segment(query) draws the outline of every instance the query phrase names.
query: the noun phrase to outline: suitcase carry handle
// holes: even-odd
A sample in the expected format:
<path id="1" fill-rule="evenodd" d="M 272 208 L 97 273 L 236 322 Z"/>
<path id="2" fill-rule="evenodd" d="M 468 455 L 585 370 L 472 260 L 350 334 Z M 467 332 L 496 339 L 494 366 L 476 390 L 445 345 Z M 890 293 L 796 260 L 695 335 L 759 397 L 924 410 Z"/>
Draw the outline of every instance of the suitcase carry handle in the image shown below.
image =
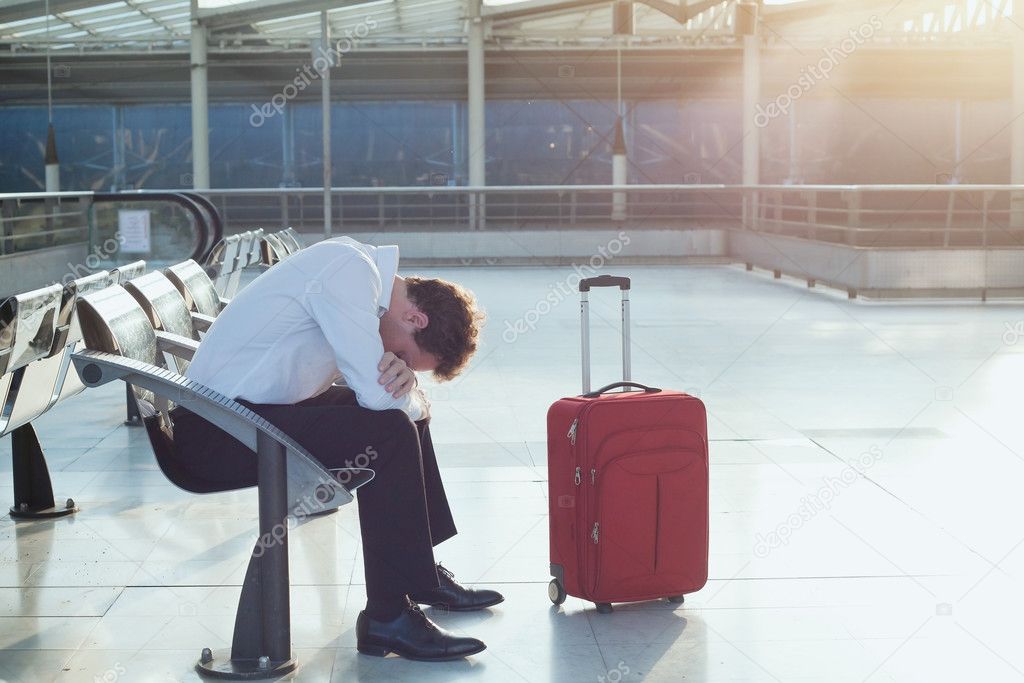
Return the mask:
<path id="1" fill-rule="evenodd" d="M 662 391 L 661 389 L 647 386 L 639 383 L 628 381 L 616 382 L 605 386 L 599 389 L 582 395 L 586 398 L 594 398 L 613 389 L 620 388 L 631 387 L 641 389 L 646 393 L 657 393 Z"/>
<path id="2" fill-rule="evenodd" d="M 630 278 L 622 276 L 603 275 L 596 277 L 582 279 L 579 284 L 579 292 L 588 292 L 591 288 L 598 287 L 611 287 L 615 286 L 620 288 L 620 290 L 629 290 L 631 286 Z"/>

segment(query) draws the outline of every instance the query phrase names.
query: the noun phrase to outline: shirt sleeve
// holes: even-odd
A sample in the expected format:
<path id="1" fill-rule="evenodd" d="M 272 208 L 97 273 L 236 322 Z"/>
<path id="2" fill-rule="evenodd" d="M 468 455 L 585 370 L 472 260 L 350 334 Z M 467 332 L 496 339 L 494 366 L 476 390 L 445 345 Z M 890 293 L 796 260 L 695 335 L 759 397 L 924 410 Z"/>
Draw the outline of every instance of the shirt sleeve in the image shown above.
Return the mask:
<path id="1" fill-rule="evenodd" d="M 421 419 L 426 413 L 417 391 L 395 399 L 378 381 L 380 374 L 377 368 L 384 352 L 379 330 L 378 305 L 381 288 L 380 278 L 374 267 L 359 255 L 353 253 L 338 259 L 323 269 L 319 275 L 307 283 L 304 302 L 311 316 L 318 324 L 334 352 L 338 369 L 344 377 L 346 383 L 354 392 L 360 406 L 374 410 L 401 409 L 414 421 Z"/>

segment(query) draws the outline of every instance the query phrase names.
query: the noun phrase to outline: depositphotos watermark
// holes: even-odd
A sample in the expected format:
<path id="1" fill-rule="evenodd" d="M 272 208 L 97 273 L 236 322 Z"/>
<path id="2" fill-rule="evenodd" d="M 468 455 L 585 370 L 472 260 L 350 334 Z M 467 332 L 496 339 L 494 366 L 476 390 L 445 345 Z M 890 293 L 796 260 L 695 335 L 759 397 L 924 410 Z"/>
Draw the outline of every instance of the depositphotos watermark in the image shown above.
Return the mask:
<path id="1" fill-rule="evenodd" d="M 798 79 L 766 106 L 758 104 L 753 123 L 759 128 L 764 128 L 777 117 L 788 115 L 794 103 L 815 87 L 821 81 L 830 79 L 833 72 L 861 46 L 883 28 L 882 20 L 876 15 L 867 22 L 849 31 L 849 37 L 842 40 L 838 46 L 830 46 L 823 49 L 824 56 L 815 63 L 802 68 Z"/>
<path id="2" fill-rule="evenodd" d="M 506 319 L 502 338 L 507 343 L 513 343 L 522 335 L 535 329 L 540 319 L 548 314 L 559 304 L 575 292 L 581 280 L 595 275 L 610 260 L 620 253 L 631 241 L 627 233 L 622 231 L 605 245 L 599 247 L 585 265 L 573 264 L 573 273 L 549 288 L 547 295 L 538 301 L 535 306 L 513 322 Z"/>
<path id="3" fill-rule="evenodd" d="M 101 674 L 94 676 L 94 683 L 115 683 L 128 672 L 125 666 L 119 662 L 116 662 L 113 667 L 110 668 Z"/>
<path id="4" fill-rule="evenodd" d="M 1014 323 L 1008 322 L 1004 322 L 1005 330 L 1002 337 L 1003 343 L 1008 346 L 1016 345 L 1021 339 L 1024 339 L 1024 320 L 1021 320 Z"/>
<path id="5" fill-rule="evenodd" d="M 280 522 L 274 525 L 270 531 L 261 535 L 257 544 L 253 551 L 253 557 L 261 557 L 269 548 L 282 542 L 288 532 L 310 515 L 322 510 L 324 505 L 333 497 L 333 490 L 325 485 L 316 487 L 312 494 L 306 494 L 294 508 L 284 522 Z M 378 452 L 371 446 L 367 446 L 364 451 L 358 454 L 352 459 L 346 459 L 342 468 L 332 468 L 331 473 L 338 484 L 345 486 L 352 481 L 352 468 L 366 469 L 378 456 Z"/>
<path id="6" fill-rule="evenodd" d="M 324 72 L 329 68 L 337 67 L 342 57 L 353 50 L 357 45 L 358 41 L 366 37 L 379 24 L 371 17 L 366 17 L 353 29 L 344 29 L 344 36 L 326 48 L 322 45 L 316 47 L 317 55 L 308 63 L 296 68 L 297 75 L 268 100 L 261 105 L 251 104 L 252 113 L 249 118 L 250 125 L 259 129 L 268 119 L 283 113 L 285 106 L 313 83 L 321 78 Z"/>
<path id="7" fill-rule="evenodd" d="M 791 536 L 809 521 L 823 511 L 829 510 L 834 500 L 840 496 L 842 492 L 853 484 L 863 472 L 869 469 L 879 462 L 883 456 L 883 451 L 877 446 L 873 446 L 858 457 L 857 462 L 859 469 L 851 464 L 845 467 L 838 477 L 825 477 L 823 485 L 812 495 L 802 497 L 800 506 L 773 530 L 765 534 L 758 533 L 755 542 L 754 552 L 755 556 L 762 559 L 768 556 L 772 550 L 788 544 Z"/>
<path id="8" fill-rule="evenodd" d="M 624 679 L 624 677 L 629 675 L 631 671 L 630 668 L 624 661 L 620 660 L 615 668 L 609 669 L 606 675 L 598 675 L 597 679 L 599 683 L 618 683 Z"/>

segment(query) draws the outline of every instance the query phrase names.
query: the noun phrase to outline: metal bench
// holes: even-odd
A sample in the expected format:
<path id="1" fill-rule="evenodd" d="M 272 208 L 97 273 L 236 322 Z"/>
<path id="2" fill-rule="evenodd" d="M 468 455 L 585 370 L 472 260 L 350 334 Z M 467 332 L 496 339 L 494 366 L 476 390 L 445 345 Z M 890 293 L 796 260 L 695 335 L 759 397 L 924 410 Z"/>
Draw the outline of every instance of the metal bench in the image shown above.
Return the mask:
<path id="1" fill-rule="evenodd" d="M 159 466 L 171 482 L 192 492 L 207 493 L 224 490 L 223 485 L 209 484 L 190 476 L 175 456 L 171 410 L 175 403 L 186 403 L 190 411 L 227 432 L 253 452 L 258 471 L 259 539 L 254 546 L 240 595 L 230 653 L 214 653 L 206 647 L 195 667 L 200 673 L 223 678 L 265 678 L 281 676 L 298 665 L 291 652 L 288 565 L 288 514 L 301 517 L 334 509 L 352 500 L 352 491 L 371 480 L 374 472 L 362 468 L 327 471 L 299 444 L 265 420 L 237 402 L 167 369 L 162 355 L 180 353 L 179 345 L 164 332 L 155 331 L 145 311 L 126 289 L 116 286 L 85 296 L 78 304 L 88 350 L 73 354 L 73 362 L 86 385 L 97 386 L 121 379 L 131 386 Z"/>

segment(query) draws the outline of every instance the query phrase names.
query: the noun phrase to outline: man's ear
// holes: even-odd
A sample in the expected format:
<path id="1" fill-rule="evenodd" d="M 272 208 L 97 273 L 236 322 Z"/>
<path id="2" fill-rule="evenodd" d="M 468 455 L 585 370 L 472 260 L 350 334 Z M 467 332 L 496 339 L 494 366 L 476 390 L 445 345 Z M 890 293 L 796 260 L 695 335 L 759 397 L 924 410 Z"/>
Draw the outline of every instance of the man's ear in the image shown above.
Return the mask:
<path id="1" fill-rule="evenodd" d="M 428 326 L 429 320 L 427 314 L 414 307 L 409 309 L 405 316 L 405 320 L 413 325 L 416 330 L 423 329 Z"/>

